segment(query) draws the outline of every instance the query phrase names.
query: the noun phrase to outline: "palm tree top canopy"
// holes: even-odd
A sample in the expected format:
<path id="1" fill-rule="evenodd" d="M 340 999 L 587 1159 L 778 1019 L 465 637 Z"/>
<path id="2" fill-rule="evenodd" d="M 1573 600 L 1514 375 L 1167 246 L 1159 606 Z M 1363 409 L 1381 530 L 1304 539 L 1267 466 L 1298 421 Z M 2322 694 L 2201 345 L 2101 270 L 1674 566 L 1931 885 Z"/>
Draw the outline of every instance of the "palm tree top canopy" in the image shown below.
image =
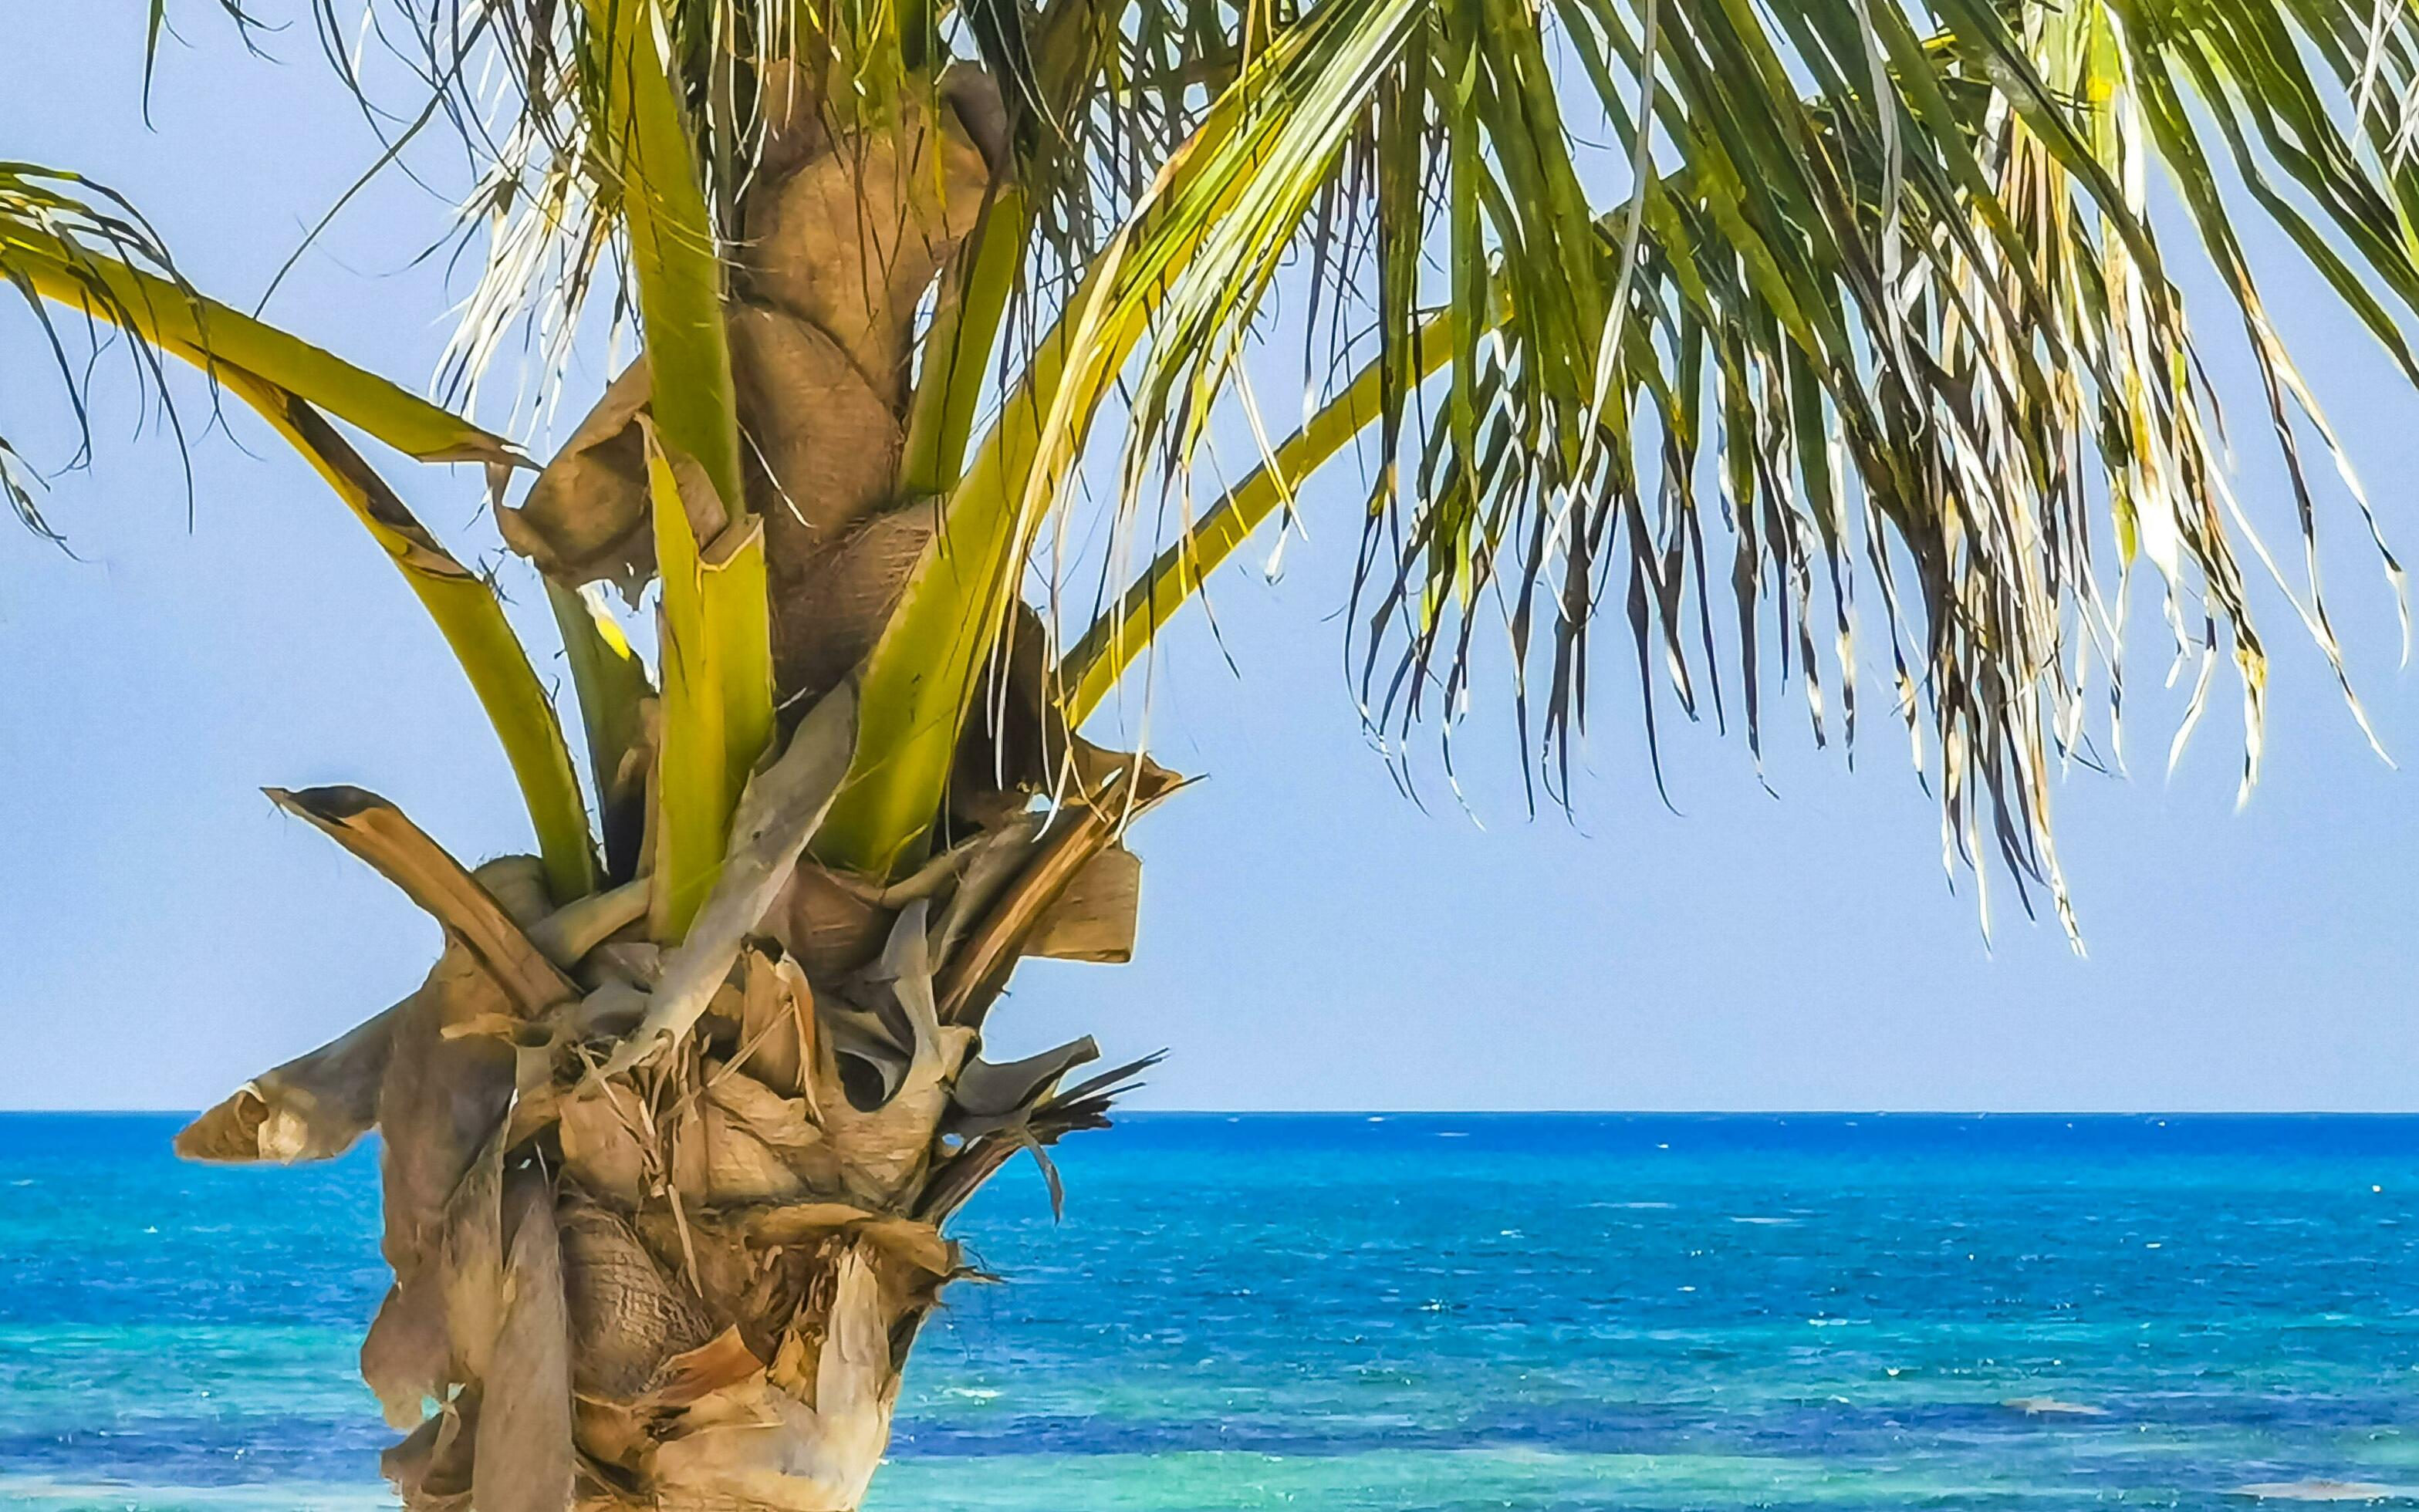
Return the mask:
<path id="1" fill-rule="evenodd" d="M 1481 664 L 1507 664 L 1522 744 L 1559 800 L 1588 699 L 1592 631 L 1609 615 L 1636 659 L 1650 737 L 1660 706 L 1738 719 L 1760 745 L 1771 664 L 1799 682 L 1817 741 L 1856 732 L 1859 639 L 1887 645 L 1894 710 L 1939 796 L 1951 860 L 2043 883 L 2067 914 L 2049 824 L 2051 771 L 2094 749 L 2092 708 L 2119 709 L 2123 573 L 2147 557 L 2180 652 L 2199 664 L 2187 730 L 2225 657 L 2243 694 L 2246 787 L 2257 771 L 2266 658 L 2245 596 L 2252 556 L 2341 672 L 2314 564 L 2321 515 L 2367 506 L 2341 456 L 2323 485 L 2308 459 L 2336 444 L 2257 289 L 2236 217 L 2272 221 L 2419 387 L 2403 323 L 2419 306 L 2419 22 L 2400 8 L 2341 0 L 376 0 L 362 20 L 317 5 L 331 56 L 398 152 L 424 131 L 457 136 L 475 167 L 462 226 L 486 258 L 443 374 L 457 392 L 526 331 L 556 375 L 592 298 L 636 313 L 657 367 L 656 399 L 707 417 L 677 437 L 713 479 L 736 478 L 740 440 L 716 440 L 713 353 L 668 385 L 664 361 L 719 295 L 712 268 L 748 243 L 747 193 L 800 139 L 872 145 L 945 115 L 981 149 L 992 176 L 981 230 L 948 275 L 918 370 L 969 364 L 990 386 L 979 416 L 959 384 L 909 428 L 909 481 L 957 516 L 986 509 L 1002 560 L 989 599 L 946 609 L 1003 618 L 1037 573 L 1077 627 L 1055 671 L 1058 705 L 1080 723 L 1206 573 L 1320 464 L 1357 444 L 1368 490 L 1348 647 L 1370 723 L 1392 739 L 1426 714 L 1450 734 Z M 2149 209 L 2163 176 L 2247 333 L 2311 565 L 2282 573 L 2229 488 L 2217 409 Z M 123 303 L 126 264 L 175 287 L 165 252 L 136 216 L 79 181 L 0 162 L 0 268 Z M 1105 435 L 1115 458 L 1113 568 L 1137 544 L 1166 549 L 1134 580 L 1058 569 L 1051 523 L 1077 507 L 1079 462 Z M 1305 297 L 1307 421 L 1288 437 L 1264 424 L 1245 358 L 1271 331 L 1278 292 Z M 1239 413 L 1264 453 L 1259 472 L 1196 509 L 1194 465 Z M 395 444 L 415 455 L 514 460 L 498 437 L 430 424 Z M 353 69 L 364 38 L 410 70 L 401 107 Z M 905 213 L 910 161 L 893 201 L 859 194 L 868 235 Z"/>

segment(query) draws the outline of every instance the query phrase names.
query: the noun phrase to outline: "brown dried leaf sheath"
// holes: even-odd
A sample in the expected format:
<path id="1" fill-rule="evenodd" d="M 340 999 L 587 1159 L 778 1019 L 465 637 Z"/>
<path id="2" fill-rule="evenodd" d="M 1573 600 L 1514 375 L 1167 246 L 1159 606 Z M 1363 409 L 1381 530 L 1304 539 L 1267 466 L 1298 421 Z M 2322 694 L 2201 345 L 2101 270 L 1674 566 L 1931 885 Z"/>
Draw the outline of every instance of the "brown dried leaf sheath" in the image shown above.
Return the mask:
<path id="1" fill-rule="evenodd" d="M 330 787 L 295 791 L 280 788 L 264 789 L 277 805 L 313 824 L 391 880 L 470 948 L 524 1015 L 534 1015 L 580 994 L 578 989 L 531 940 L 508 912 L 472 876 L 389 802 L 357 787 Z"/>
<path id="2" fill-rule="evenodd" d="M 472 1498 L 477 1512 L 565 1512 L 575 1489 L 569 1324 L 552 1184 L 534 1166 L 512 1171 L 504 1183 L 502 1211 L 509 1240 L 488 1369 L 481 1375 L 482 1403 L 475 1443 Z"/>

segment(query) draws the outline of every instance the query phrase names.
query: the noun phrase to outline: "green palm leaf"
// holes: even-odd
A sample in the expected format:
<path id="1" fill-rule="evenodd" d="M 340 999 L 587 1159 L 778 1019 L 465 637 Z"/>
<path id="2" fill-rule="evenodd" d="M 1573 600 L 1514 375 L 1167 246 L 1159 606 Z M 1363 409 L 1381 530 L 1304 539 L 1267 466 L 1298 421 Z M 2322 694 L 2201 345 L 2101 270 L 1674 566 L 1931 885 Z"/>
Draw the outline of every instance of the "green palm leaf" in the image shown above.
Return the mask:
<path id="1" fill-rule="evenodd" d="M 1562 789 L 1600 607 L 1626 618 L 1654 726 L 1658 682 L 1691 714 L 1722 686 L 1704 585 L 1727 580 L 1736 619 L 1734 677 L 1750 744 L 1761 745 L 1768 649 L 1804 688 L 1816 738 L 1856 714 L 1855 580 L 1879 591 L 1902 717 L 1939 780 L 1950 858 L 1996 854 L 2066 902 L 2048 831 L 2048 772 L 2081 741 L 2099 644 L 2111 697 L 2121 626 L 2093 558 L 2108 530 L 2162 573 L 2182 649 L 2224 648 L 2242 672 L 2253 776 L 2266 670 L 2237 555 L 2258 547 L 2226 488 L 2209 393 L 2147 209 L 2145 162 L 2165 164 L 2241 307 L 2266 380 L 2305 541 L 2318 536 L 2316 489 L 2303 478 L 2295 430 L 2334 443 L 2258 298 L 2197 131 L 2237 151 L 2256 196 L 2400 361 L 2414 292 L 2407 124 L 2411 38 L 2364 10 L 2234 0 L 2121 24 L 2111 8 L 2001 11 L 1944 3 L 1927 38 L 1895 7 L 1562 0 L 1547 24 L 1496 0 L 1457 0 L 1424 12 L 1389 74 L 1348 91 L 1360 133 L 1343 160 L 1296 168 L 1356 185 L 1348 227 L 1230 215 L 1170 270 L 1137 371 L 1125 492 L 1189 466 L 1259 311 L 1258 258 L 1297 233 L 1367 248 L 1374 277 L 1337 264 L 1330 277 L 1376 295 L 1376 358 L 1269 466 L 1166 553 L 1068 658 L 1070 710 L 1087 710 L 1129 647 L 1323 456 L 1348 416 L 1384 434 L 1359 609 L 1366 705 L 1388 735 L 1462 703 L 1476 629 L 1500 614 L 1513 639 L 1523 731 L 1540 703 L 1548 777 Z M 1462 310 L 1501 302 L 1490 334 L 1465 321 L 1422 435 L 1411 435 L 1425 374 L 1439 366 L 1421 288 Z M 1303 204 L 1311 185 L 1294 178 L 1219 191 L 1229 204 Z M 1668 164 L 1610 206 L 1588 191 L 1610 168 Z M 2334 122 L 2369 70 L 2362 151 Z M 2314 586 L 2296 603 L 2322 649 L 2340 656 Z M 2321 234 L 2267 183 L 2288 179 L 2329 221 Z M 1347 0 L 1310 12 L 1379 23 L 1389 8 Z M 2324 84 L 2300 73 L 2310 55 L 2330 61 Z"/>
<path id="2" fill-rule="evenodd" d="M 585 809 L 555 712 L 490 585 L 450 555 L 329 421 L 323 410 L 424 461 L 478 461 L 504 468 L 521 460 L 503 440 L 327 352 L 196 294 L 182 283 L 149 227 L 122 201 L 83 179 L 21 164 L 0 163 L 0 270 L 41 314 L 45 301 L 128 331 L 147 382 L 163 386 L 155 353 L 166 352 L 193 362 L 254 409 L 312 465 L 390 557 L 447 640 L 498 735 L 531 815 L 553 893 L 566 902 L 593 889 L 594 863 Z M 10 464 L 15 455 L 0 438 L 0 474 L 21 513 L 39 526 L 30 491 Z M 52 339 L 72 396 L 78 380 L 54 330 Z"/>
<path id="3" fill-rule="evenodd" d="M 1264 330 L 1269 298 L 1297 252 L 1355 377 L 1315 397 L 1313 423 L 1132 589 L 1067 662 L 1079 712 L 1243 530 L 1364 431 L 1377 463 L 1354 621 L 1368 716 L 1391 739 L 1464 706 L 1481 629 L 1507 627 L 1523 737 L 1562 798 L 1601 615 L 1614 615 L 1647 682 L 1642 718 L 1735 706 L 1760 751 L 1774 676 L 1799 683 L 1817 739 L 1855 733 L 1860 638 L 1878 632 L 1891 670 L 1888 698 L 1939 787 L 1949 855 L 2057 882 L 2047 774 L 2094 741 L 2088 710 L 2120 689 L 2117 582 L 2139 561 L 2159 573 L 2178 642 L 2204 671 L 2231 661 L 2244 687 L 2247 780 L 2256 773 L 2266 664 L 2241 558 L 2272 565 L 2225 483 L 2215 409 L 2149 208 L 2151 174 L 2165 173 L 2245 323 L 2310 553 L 2326 506 L 2302 454 L 2334 443 L 2242 254 L 2238 200 L 2269 218 L 2410 372 L 2404 326 L 2419 295 L 2411 94 L 2419 84 L 2419 19 L 2346 0 L 2095 0 L 2083 6 L 1631 0 L 1048 1 L 1021 11 L 850 0 L 809 12 L 746 0 L 593 0 L 583 8 L 506 7 L 527 111 L 489 179 L 532 211 L 500 238 L 479 318 L 492 324 L 529 268 L 593 262 L 600 214 L 624 216 L 647 305 L 649 245 L 680 252 L 694 313 L 763 139 L 761 59 L 813 53 L 844 82 L 832 131 L 876 124 L 955 54 L 980 58 L 1009 99 L 1022 241 L 959 273 L 909 430 L 914 487 L 947 492 L 944 536 L 871 666 L 858 769 L 817 844 L 827 862 L 881 871 L 916 853 L 933 820 L 966 708 L 1045 528 L 1078 496 L 1076 466 L 1116 415 L 1120 528 L 1141 529 L 1146 496 L 1191 470 Z M 687 157 L 690 188 L 631 200 L 617 153 L 645 141 L 648 159 Z M 1002 370 L 1000 412 L 962 471 L 954 465 L 975 389 L 955 374 Z M 689 446 L 718 472 L 720 392 L 710 361 L 682 392 L 716 419 Z M 2341 656 L 2309 569 L 2286 591 L 2323 650 Z M 713 323 L 647 311 L 650 341 L 678 344 Z M 472 10 L 440 3 L 424 13 L 436 55 Z M 532 235 L 569 247 L 562 265 L 532 256 Z"/>
<path id="4" fill-rule="evenodd" d="M 251 405 L 317 470 L 391 557 L 444 637 L 489 718 L 515 774 L 537 836 L 549 891 L 560 902 L 570 902 L 595 890 L 595 862 L 586 810 L 556 712 L 490 585 L 447 553 L 329 422 L 299 396 L 223 362 L 217 367 L 222 384 Z"/>
<path id="5" fill-rule="evenodd" d="M 94 208 L 93 198 L 106 194 L 85 180 L 18 163 L 0 162 L 0 271 L 28 296 L 59 302 L 88 317 L 124 328 L 150 345 L 206 369 L 221 362 L 258 376 L 420 461 L 519 466 L 526 460 L 501 438 L 326 351 L 184 287 L 151 234 L 124 206 Z"/>

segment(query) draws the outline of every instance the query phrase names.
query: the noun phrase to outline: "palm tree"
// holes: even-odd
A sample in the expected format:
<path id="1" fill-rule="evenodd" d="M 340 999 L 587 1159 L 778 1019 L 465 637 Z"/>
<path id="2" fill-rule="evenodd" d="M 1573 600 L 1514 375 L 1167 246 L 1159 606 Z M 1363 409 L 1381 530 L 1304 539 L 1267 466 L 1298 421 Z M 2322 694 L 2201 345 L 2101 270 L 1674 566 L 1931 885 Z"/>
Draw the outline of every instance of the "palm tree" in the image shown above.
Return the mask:
<path id="1" fill-rule="evenodd" d="M 2156 161 L 2243 320 L 2311 545 L 2317 511 L 2300 449 L 2334 440 L 2261 303 L 2230 218 L 2246 192 L 2419 383 L 2398 320 L 2419 306 L 2418 23 L 2400 8 L 2326 0 L 1832 3 L 1794 0 L 387 0 L 381 29 L 426 90 L 403 132 L 456 128 L 481 169 L 464 223 L 486 257 L 449 371 L 466 382 L 526 323 L 554 400 L 591 297 L 627 301 L 645 347 L 542 469 L 501 436 L 193 291 L 132 208 L 76 176 L 0 161 L 0 264 L 65 353 L 93 319 L 198 365 L 301 452 L 392 557 L 474 684 L 528 806 L 537 850 L 468 869 L 379 797 L 352 787 L 271 793 L 435 915 L 447 944 L 421 989 L 336 1041 L 257 1077 L 183 1132 L 180 1152 L 211 1161 L 325 1159 L 379 1130 L 391 1289 L 362 1348 L 362 1371 L 403 1436 L 383 1462 L 411 1507 L 855 1508 L 875 1470 L 917 1326 L 963 1265 L 947 1220 L 1009 1158 L 1099 1125 L 1143 1062 L 1082 1077 L 1090 1040 L 1008 1064 L 981 1057 L 986 1017 L 1023 955 L 1122 960 L 1132 945 L 1138 865 L 1119 837 L 1180 780 L 1079 733 L 1203 579 L 1329 462 L 1351 451 L 1368 481 L 1350 653 L 1371 725 L 1397 740 L 1425 714 L 1450 732 L 1500 621 L 1529 769 L 1563 802 L 1600 609 L 1625 619 L 1655 721 L 1660 682 L 1691 716 L 1731 673 L 1754 743 L 1769 650 L 1801 681 L 1817 738 L 1856 728 L 1857 585 L 1877 596 L 1896 710 L 1938 796 L 1951 856 L 2067 903 L 2049 833 L 2050 771 L 2116 723 L 2125 569 L 2148 557 L 2201 702 L 2222 654 L 2241 676 L 2254 776 L 2264 680 L 2210 391 L 2148 210 Z M 421 461 L 484 464 L 507 542 L 542 574 L 575 689 L 587 778 L 491 584 L 446 550 L 372 469 L 354 435 Z M 1310 294 L 1307 420 L 1271 436 L 1246 380 L 1280 289 Z M 1247 422 L 1260 466 L 1197 512 L 1191 482 L 1214 430 Z M 605 589 L 654 587 L 652 666 Z M 38 483 L 0 442 L 0 477 L 38 527 Z M 2295 608 L 2335 657 L 2314 572 Z M 1080 567 L 1065 543 L 1085 520 L 1110 542 Z"/>

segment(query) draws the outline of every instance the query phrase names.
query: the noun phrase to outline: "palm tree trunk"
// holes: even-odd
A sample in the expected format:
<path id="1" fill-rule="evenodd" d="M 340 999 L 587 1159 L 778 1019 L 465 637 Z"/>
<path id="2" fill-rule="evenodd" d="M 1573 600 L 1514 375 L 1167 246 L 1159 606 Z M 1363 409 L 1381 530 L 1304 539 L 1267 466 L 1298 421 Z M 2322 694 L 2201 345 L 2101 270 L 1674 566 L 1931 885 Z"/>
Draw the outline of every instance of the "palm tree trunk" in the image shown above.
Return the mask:
<path id="1" fill-rule="evenodd" d="M 1102 896 L 1132 898 L 1132 866 L 1099 811 L 1073 804 L 1049 825 L 1020 820 L 961 848 L 954 872 L 926 898 L 871 900 L 808 863 L 675 1052 L 614 1077 L 597 1077 L 599 1030 L 618 1021 L 616 984 L 645 973 L 656 950 L 624 926 L 593 946 L 548 911 L 537 862 L 511 856 L 477 869 L 475 880 L 528 934 L 566 952 L 586 993 L 541 1021 L 516 1014 L 493 967 L 456 933 L 419 992 L 329 1046 L 258 1077 L 179 1135 L 181 1154 L 221 1160 L 321 1158 L 340 1153 L 374 1124 L 381 1131 L 386 1256 L 395 1275 L 361 1354 L 363 1374 L 404 1437 L 382 1459 L 412 1512 L 643 1507 L 832 1512 L 856 1507 L 884 1452 L 905 1360 L 921 1321 L 964 1266 L 941 1226 L 1009 1157 L 1096 1126 L 1140 1062 L 1061 1089 L 1066 1075 L 1098 1054 L 1088 1038 L 1017 1063 L 994 1064 L 978 1056 L 983 1014 L 1016 955 L 1074 943 L 1097 956 Z M 879 954 L 841 970 L 841 940 L 871 924 Z"/>
<path id="2" fill-rule="evenodd" d="M 1022 954 L 1121 960 L 1131 942 L 1135 868 L 1114 838 L 1124 820 L 1174 786 L 1155 766 L 1091 750 L 1051 718 L 1040 691 L 1040 628 L 1028 616 L 1008 640 L 1009 694 L 976 715 L 942 829 L 961 841 L 906 881 L 842 876 L 797 862 L 696 1021 L 668 1052 L 609 1075 L 605 1062 L 646 1009 L 671 945 L 646 938 L 646 836 L 607 833 L 606 854 L 642 874 L 618 890 L 554 909 L 532 861 L 509 857 L 465 875 L 424 839 L 475 927 L 405 884 L 448 925 L 448 946 L 419 992 L 341 1040 L 256 1079 L 179 1136 L 179 1152 L 205 1159 L 319 1159 L 379 1128 L 389 1291 L 362 1350 L 362 1373 L 403 1437 L 382 1462 L 412 1511 L 562 1512 L 568 1507 L 841 1512 L 857 1507 L 885 1451 L 902 1371 L 919 1323 L 963 1265 L 940 1226 L 1011 1154 L 1094 1126 L 1136 1063 L 1061 1091 L 1065 1075 L 1098 1053 L 1088 1039 L 1011 1065 L 979 1060 L 982 1018 Z M 769 141 L 727 317 L 749 466 L 747 508 L 764 521 L 777 688 L 793 716 L 815 706 L 867 654 L 931 533 L 930 512 L 899 494 L 916 304 L 977 220 L 1000 153 L 998 99 L 980 80 L 946 79 L 937 106 L 906 105 L 877 128 L 840 135 L 808 100 Z M 654 571 L 638 419 L 651 398 L 643 359 L 618 381 L 503 527 L 507 539 L 564 588 L 606 577 L 635 587 Z M 649 807 L 611 789 L 598 795 L 609 827 Z M 652 782 L 642 760 L 622 764 L 624 781 Z"/>
<path id="3" fill-rule="evenodd" d="M 945 1110 L 937 1037 L 924 1035 L 879 1108 L 855 1108 L 846 1083 L 893 1070 L 884 1040 L 843 1077 L 838 1042 L 855 1015 L 843 1001 L 821 1009 L 788 958 L 753 953 L 699 1036 L 667 1062 L 593 1085 L 547 1072 L 541 1092 L 516 1080 L 527 1051 L 463 1029 L 493 1010 L 485 978 L 455 968 L 448 954 L 399 1028 L 382 1097 L 389 1256 L 397 1278 L 363 1349 L 363 1370 L 399 1425 L 417 1424 L 384 1461 L 409 1507 L 511 1512 L 566 1505 L 838 1510 L 856 1506 L 883 1452 L 907 1345 L 957 1260 L 934 1227 L 912 1214 Z M 552 1102 L 552 1127 L 515 1139 L 530 1101 Z"/>

